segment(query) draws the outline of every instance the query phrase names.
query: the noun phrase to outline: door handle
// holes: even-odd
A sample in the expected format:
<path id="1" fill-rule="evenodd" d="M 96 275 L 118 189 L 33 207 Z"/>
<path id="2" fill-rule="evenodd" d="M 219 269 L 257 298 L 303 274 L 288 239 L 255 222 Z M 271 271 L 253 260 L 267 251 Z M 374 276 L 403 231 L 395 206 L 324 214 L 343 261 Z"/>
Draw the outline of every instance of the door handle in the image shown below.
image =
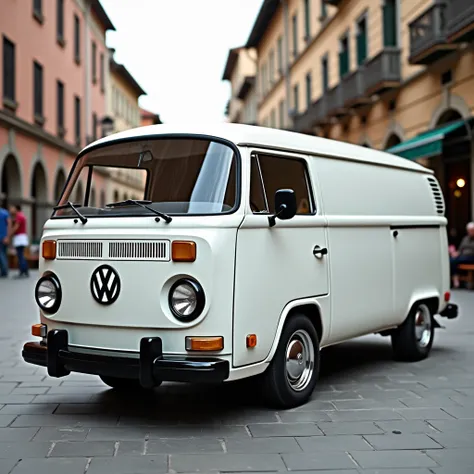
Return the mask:
<path id="1" fill-rule="evenodd" d="M 326 248 L 321 248 L 320 246 L 316 245 L 313 249 L 313 253 L 314 257 L 318 258 L 322 258 L 323 256 L 328 254 L 328 249 Z"/>

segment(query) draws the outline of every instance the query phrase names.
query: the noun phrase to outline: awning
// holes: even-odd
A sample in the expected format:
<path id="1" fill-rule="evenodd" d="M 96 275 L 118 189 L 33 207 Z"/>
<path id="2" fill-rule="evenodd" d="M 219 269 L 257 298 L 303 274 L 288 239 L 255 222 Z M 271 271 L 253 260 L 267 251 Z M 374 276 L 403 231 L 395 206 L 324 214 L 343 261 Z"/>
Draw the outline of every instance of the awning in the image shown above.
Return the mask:
<path id="1" fill-rule="evenodd" d="M 446 136 L 466 125 L 466 120 L 462 119 L 426 132 L 420 134 L 415 137 L 401 143 L 384 151 L 412 160 L 430 157 L 442 154 L 443 141 Z"/>

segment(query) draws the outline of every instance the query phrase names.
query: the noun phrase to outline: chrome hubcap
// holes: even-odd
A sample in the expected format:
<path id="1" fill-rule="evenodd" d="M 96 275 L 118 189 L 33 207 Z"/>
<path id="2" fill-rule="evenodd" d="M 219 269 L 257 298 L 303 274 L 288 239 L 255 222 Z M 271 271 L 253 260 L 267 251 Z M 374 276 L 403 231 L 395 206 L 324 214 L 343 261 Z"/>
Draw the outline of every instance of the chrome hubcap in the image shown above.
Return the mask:
<path id="1" fill-rule="evenodd" d="M 419 306 L 415 315 L 415 334 L 417 342 L 420 347 L 425 347 L 428 345 L 431 338 L 432 328 L 432 324 L 429 309 L 424 305 Z"/>
<path id="2" fill-rule="evenodd" d="M 304 390 L 311 381 L 314 369 L 314 363 L 315 359 L 314 348 L 312 341 L 308 333 L 304 330 L 298 330 L 293 333 L 287 345 L 286 352 L 286 377 L 292 389 L 296 391 Z"/>

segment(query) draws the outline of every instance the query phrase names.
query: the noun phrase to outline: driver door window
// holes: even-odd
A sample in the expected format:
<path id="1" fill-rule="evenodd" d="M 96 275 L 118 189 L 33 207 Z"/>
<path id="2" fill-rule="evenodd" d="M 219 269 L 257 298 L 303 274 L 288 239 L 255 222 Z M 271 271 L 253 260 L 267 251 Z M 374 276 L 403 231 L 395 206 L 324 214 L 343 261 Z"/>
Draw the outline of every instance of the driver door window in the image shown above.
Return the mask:
<path id="1" fill-rule="evenodd" d="M 297 205 L 297 215 L 308 215 L 314 213 L 314 207 L 311 193 L 309 187 L 309 177 L 307 171 L 305 161 L 293 158 L 279 157 L 267 155 L 252 155 L 251 162 L 250 205 L 253 213 L 274 213 L 274 197 L 276 192 L 280 189 L 291 189 L 295 192 Z"/>

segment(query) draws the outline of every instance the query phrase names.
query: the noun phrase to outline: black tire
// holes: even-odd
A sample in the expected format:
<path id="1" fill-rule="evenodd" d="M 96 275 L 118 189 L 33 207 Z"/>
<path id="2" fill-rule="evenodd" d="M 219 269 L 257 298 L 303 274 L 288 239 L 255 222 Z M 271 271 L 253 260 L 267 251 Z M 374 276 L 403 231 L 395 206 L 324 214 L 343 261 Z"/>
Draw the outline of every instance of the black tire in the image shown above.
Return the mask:
<path id="1" fill-rule="evenodd" d="M 404 323 L 395 330 L 391 336 L 393 350 L 395 359 L 402 361 L 413 362 L 419 361 L 428 357 L 434 340 L 435 324 L 432 311 L 429 305 L 423 302 L 418 302 L 412 308 Z M 420 323 L 420 317 L 427 323 L 422 327 L 426 331 L 420 339 L 420 331 L 421 324 L 418 324 L 417 330 L 417 321 Z"/>
<path id="2" fill-rule="evenodd" d="M 262 386 L 261 384 L 262 395 L 266 404 L 272 407 L 286 409 L 296 407 L 306 403 L 310 397 L 315 387 L 319 375 L 320 363 L 319 340 L 318 335 L 314 326 L 308 317 L 302 314 L 294 314 L 286 323 L 282 332 L 278 346 L 271 363 L 261 378 Z M 306 345 L 312 343 L 313 361 L 313 370 L 309 371 L 306 380 L 298 390 L 294 388 L 290 382 L 287 369 L 286 356 L 288 345 L 294 338 L 297 331 L 299 331 L 300 341 L 304 340 Z M 294 343 L 293 345 L 296 352 L 301 346 L 296 347 Z M 293 367 L 299 367 L 300 363 Z M 304 354 L 304 351 L 299 353 Z"/>
<path id="3" fill-rule="evenodd" d="M 121 391 L 136 391 L 141 390 L 141 391 L 145 390 L 140 384 L 138 379 L 131 379 L 114 377 L 106 376 L 100 376 L 101 380 L 107 385 L 112 388 Z M 158 387 L 162 383 L 158 383 L 155 387 Z"/>

